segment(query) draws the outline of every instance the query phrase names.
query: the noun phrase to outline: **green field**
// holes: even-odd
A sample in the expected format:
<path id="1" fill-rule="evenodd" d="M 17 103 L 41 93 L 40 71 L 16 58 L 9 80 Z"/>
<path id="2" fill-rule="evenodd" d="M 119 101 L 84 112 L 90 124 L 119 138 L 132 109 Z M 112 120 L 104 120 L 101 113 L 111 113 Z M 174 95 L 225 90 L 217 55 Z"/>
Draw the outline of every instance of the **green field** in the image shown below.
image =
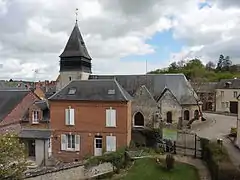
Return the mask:
<path id="1" fill-rule="evenodd" d="M 199 180 L 198 172 L 197 172 L 196 168 L 190 165 L 186 164 L 179 163 L 175 163 L 175 167 L 171 171 L 167 171 L 163 165 L 162 166 L 157 164 L 156 165 L 155 159 L 154 159 L 144 158 L 146 159 L 137 160 L 134 165 L 129 171 L 126 176 L 121 179 L 124 180 Z"/>

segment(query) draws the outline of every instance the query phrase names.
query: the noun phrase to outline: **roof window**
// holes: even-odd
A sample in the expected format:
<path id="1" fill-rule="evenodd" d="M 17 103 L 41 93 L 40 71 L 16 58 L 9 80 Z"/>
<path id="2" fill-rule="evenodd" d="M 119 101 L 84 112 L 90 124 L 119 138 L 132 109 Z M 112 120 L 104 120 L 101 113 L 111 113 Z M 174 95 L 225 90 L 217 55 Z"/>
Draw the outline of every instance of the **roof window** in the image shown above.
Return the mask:
<path id="1" fill-rule="evenodd" d="M 108 94 L 111 95 L 115 94 L 115 89 L 110 89 L 109 91 L 108 89 Z"/>
<path id="2" fill-rule="evenodd" d="M 69 95 L 74 95 L 76 92 L 76 88 L 70 88 L 68 92 Z"/>

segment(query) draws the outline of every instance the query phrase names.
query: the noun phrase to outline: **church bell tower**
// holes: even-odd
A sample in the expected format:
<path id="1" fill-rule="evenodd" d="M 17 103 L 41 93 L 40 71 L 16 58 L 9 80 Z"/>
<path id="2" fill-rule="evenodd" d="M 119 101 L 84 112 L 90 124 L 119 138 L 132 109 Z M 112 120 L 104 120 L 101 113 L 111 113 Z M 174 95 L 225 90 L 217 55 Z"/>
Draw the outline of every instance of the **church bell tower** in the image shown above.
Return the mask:
<path id="1" fill-rule="evenodd" d="M 92 60 L 88 52 L 82 36 L 78 26 L 77 20 L 76 19 L 76 23 L 72 31 L 64 50 L 60 56 L 60 74 L 58 80 L 57 90 L 59 90 L 68 84 L 70 81 L 75 80 L 86 80 L 88 79 L 90 74 L 91 74 L 91 69 L 92 65 L 91 64 L 91 60 Z"/>

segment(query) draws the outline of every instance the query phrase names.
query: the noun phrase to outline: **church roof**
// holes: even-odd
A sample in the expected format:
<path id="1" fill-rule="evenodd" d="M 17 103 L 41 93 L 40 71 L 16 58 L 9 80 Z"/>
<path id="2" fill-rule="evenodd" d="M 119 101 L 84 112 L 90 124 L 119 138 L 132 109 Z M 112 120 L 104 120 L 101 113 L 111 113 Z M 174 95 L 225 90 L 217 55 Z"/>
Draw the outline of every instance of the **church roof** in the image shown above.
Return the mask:
<path id="1" fill-rule="evenodd" d="M 71 34 L 63 52 L 60 56 L 61 58 L 68 57 L 83 57 L 87 59 L 91 60 L 91 58 L 88 52 L 85 44 L 80 31 L 77 23 L 76 23 Z"/>
<path id="2" fill-rule="evenodd" d="M 89 79 L 109 79 L 111 78 L 116 79 L 119 84 L 133 97 L 140 86 L 145 85 L 146 87 L 150 92 L 156 101 L 157 101 L 164 91 L 165 88 L 168 88 L 176 98 L 180 104 L 184 105 L 191 104 L 197 104 L 196 98 L 197 100 L 198 98 L 190 83 L 189 83 L 184 75 L 185 74 L 149 74 L 145 75 L 90 75 Z"/>

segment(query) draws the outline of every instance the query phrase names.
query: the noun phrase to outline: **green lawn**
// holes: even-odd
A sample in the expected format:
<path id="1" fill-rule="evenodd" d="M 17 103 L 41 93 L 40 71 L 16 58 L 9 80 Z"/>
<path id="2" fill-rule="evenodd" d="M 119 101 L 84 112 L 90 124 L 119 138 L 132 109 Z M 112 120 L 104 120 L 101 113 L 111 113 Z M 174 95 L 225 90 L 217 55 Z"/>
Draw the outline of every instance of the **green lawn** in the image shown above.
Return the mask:
<path id="1" fill-rule="evenodd" d="M 199 180 L 198 172 L 197 172 L 196 168 L 190 165 L 186 164 L 179 163 L 175 163 L 175 167 L 171 171 L 167 171 L 164 167 L 156 164 L 154 159 L 144 158 L 146 159 L 141 159 L 136 161 L 134 165 L 129 171 L 128 174 L 121 180 Z"/>

